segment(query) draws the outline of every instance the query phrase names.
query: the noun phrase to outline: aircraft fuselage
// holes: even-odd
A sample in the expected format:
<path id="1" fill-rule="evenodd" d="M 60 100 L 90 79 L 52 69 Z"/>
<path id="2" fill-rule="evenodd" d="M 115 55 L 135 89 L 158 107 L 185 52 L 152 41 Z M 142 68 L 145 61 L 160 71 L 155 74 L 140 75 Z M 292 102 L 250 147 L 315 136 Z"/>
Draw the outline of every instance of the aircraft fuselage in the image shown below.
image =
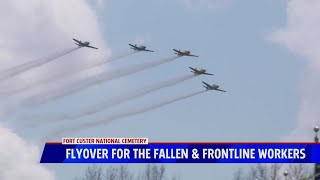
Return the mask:
<path id="1" fill-rule="evenodd" d="M 140 51 L 145 50 L 147 48 L 144 46 L 139 46 L 141 47 L 137 46 L 135 47 L 132 48 L 132 49 Z"/>
<path id="2" fill-rule="evenodd" d="M 87 46 L 91 43 L 87 42 L 81 42 L 77 44 L 80 45 L 78 46 L 85 47 Z"/>
<path id="3" fill-rule="evenodd" d="M 203 74 L 207 71 L 204 69 L 197 69 L 192 71 L 190 72 L 192 72 L 199 75 Z"/>
<path id="4" fill-rule="evenodd" d="M 180 56 L 186 56 L 190 55 L 190 51 L 184 51 L 182 52 L 181 52 L 176 53 Z"/>
<path id="5" fill-rule="evenodd" d="M 220 87 L 216 85 L 212 85 L 210 86 L 206 86 L 206 89 L 209 90 L 216 90 Z"/>
<path id="6" fill-rule="evenodd" d="M 147 48 L 143 46 L 141 47 L 134 48 L 137 50 L 145 50 Z"/>

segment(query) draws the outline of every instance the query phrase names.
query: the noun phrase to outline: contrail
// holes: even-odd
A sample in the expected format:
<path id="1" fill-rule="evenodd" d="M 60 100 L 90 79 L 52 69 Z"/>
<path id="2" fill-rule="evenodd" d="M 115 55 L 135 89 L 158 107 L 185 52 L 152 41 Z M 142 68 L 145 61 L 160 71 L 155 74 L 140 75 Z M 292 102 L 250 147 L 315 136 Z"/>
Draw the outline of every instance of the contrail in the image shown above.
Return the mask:
<path id="1" fill-rule="evenodd" d="M 71 49 L 70 49 L 57 54 L 52 56 L 52 57 L 47 58 L 45 57 L 22 64 L 11 68 L 4 71 L 0 72 L 0 81 L 2 81 L 13 77 L 29 70 L 33 68 L 41 66 L 54 60 L 60 57 L 68 54 L 82 47 L 76 47 Z"/>
<path id="2" fill-rule="evenodd" d="M 114 116 L 112 116 L 103 120 L 85 123 L 79 125 L 75 125 L 69 128 L 65 128 L 61 130 L 57 131 L 50 135 L 50 137 L 53 136 L 58 136 L 63 133 L 67 132 L 72 133 L 86 129 L 96 127 L 94 126 L 104 125 L 107 123 L 109 123 L 114 120 L 120 119 L 132 116 L 151 111 L 170 104 L 201 94 L 207 91 L 208 90 L 204 90 L 196 92 L 195 92 L 182 96 L 169 100 L 154 104 L 153 104 L 137 110 L 129 112 L 125 112 Z"/>
<path id="3" fill-rule="evenodd" d="M 91 86 L 102 83 L 105 81 L 107 81 L 134 74 L 138 72 L 158 66 L 172 61 L 180 57 L 181 56 L 176 56 L 168 58 L 152 62 L 148 62 L 135 65 L 121 70 L 117 70 L 113 72 L 104 72 L 84 79 L 71 84 L 68 86 L 61 87 L 60 89 L 54 90 L 51 92 L 46 93 L 39 96 L 34 96 L 30 98 L 26 101 L 32 103 L 28 105 L 38 105 L 54 100 L 65 97 L 66 96 L 88 88 Z"/>
<path id="4" fill-rule="evenodd" d="M 38 86 L 46 85 L 46 84 L 61 80 L 62 79 L 66 77 L 70 77 L 72 75 L 82 71 L 91 69 L 105 64 L 113 62 L 132 55 L 138 52 L 136 51 L 132 51 L 134 52 L 128 52 L 109 58 L 102 58 L 98 61 L 91 61 L 81 64 L 74 69 L 73 68 L 66 70 L 63 72 L 59 72 L 55 74 L 36 81 L 31 81 L 26 84 L 19 86 L 18 86 L 14 89 L 9 89 L 11 90 L 6 89 L 2 92 L 0 92 L 1 97 L 7 96 L 6 97 L 23 92 L 37 87 Z"/>
<path id="5" fill-rule="evenodd" d="M 70 114 L 71 113 L 65 113 L 61 115 L 52 115 L 41 118 L 41 123 L 59 122 L 59 121 L 76 119 L 84 116 L 88 116 L 99 112 L 133 99 L 144 96 L 155 91 L 172 86 L 176 85 L 185 81 L 193 78 L 199 75 L 191 74 L 189 75 L 185 75 L 175 78 L 163 81 L 141 89 L 132 90 L 127 94 L 122 94 L 113 98 L 104 100 L 104 101 L 100 103 L 86 109 L 80 110 L 79 112 Z M 31 126 L 36 126 L 37 124 L 36 123 Z M 39 122 L 37 119 L 37 123 Z"/>

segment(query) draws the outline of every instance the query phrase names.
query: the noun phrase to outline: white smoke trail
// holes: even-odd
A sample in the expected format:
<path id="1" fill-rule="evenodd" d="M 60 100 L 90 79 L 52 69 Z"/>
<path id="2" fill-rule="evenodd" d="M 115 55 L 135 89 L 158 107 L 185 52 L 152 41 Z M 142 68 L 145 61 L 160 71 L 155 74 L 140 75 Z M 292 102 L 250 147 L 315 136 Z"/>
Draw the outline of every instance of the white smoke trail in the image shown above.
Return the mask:
<path id="1" fill-rule="evenodd" d="M 148 94 L 159 90 L 165 88 L 176 85 L 185 81 L 193 78 L 199 75 L 192 74 L 190 75 L 185 75 L 175 78 L 163 81 L 149 86 L 141 89 L 131 90 L 126 94 L 122 94 L 113 98 L 104 100 L 100 103 L 88 108 L 79 111 L 75 113 L 64 113 L 60 115 L 46 115 L 45 117 L 41 117 L 41 121 L 39 120 L 38 119 L 35 123 L 31 123 L 31 127 L 35 127 L 41 123 L 48 123 L 53 122 L 53 123 L 66 120 L 70 120 L 80 118 L 82 117 L 91 115 L 115 106 L 133 99 L 144 96 Z"/>
<path id="2" fill-rule="evenodd" d="M 68 133 L 72 133 L 86 129 L 96 127 L 94 126 L 104 125 L 107 123 L 109 123 L 114 120 L 120 119 L 132 116 L 151 111 L 170 104 L 201 94 L 205 92 L 206 92 L 206 90 L 202 90 L 202 91 L 195 92 L 182 96 L 165 101 L 153 104 L 150 105 L 134 111 L 127 112 L 121 113 L 117 115 L 112 116 L 103 120 L 90 122 L 77 125 L 73 126 L 69 128 L 65 128 L 55 132 L 48 137 L 56 136 L 54 137 L 56 137 L 60 135 L 61 134 L 68 132 Z"/>
<path id="3" fill-rule="evenodd" d="M 46 60 L 59 52 L 75 47 L 70 42 L 71 37 L 76 37 L 89 40 L 99 47 L 99 51 L 107 55 L 111 53 L 108 44 L 105 40 L 107 34 L 103 33 L 96 12 L 91 6 L 91 2 L 84 0 L 73 0 L 69 1 L 57 0 L 48 0 L 44 1 L 40 0 L 24 1 L 16 0 L 0 1 L 0 39 L 6 46 L 0 50 L 0 72 L 30 61 L 37 60 L 38 62 L 43 60 L 39 53 L 46 55 Z M 18 122 L 3 123 L 4 120 L 13 120 L 12 116 L 20 113 L 21 109 L 13 111 L 11 114 L 4 114 L 3 111 L 7 111 L 7 104 L 11 104 L 12 100 L 5 102 L 1 97 L 0 110 L 0 180 L 54 180 L 56 174 L 64 174 L 63 170 L 58 169 L 38 163 L 44 143 L 35 141 L 40 132 L 34 132 L 23 135 L 17 133 L 24 129 L 17 129 Z M 9 77 L 1 82 L 1 88 L 14 89 L 12 86 L 17 86 L 25 80 L 34 80 L 55 72 L 59 73 L 65 69 L 81 64 L 91 57 L 96 57 L 97 50 L 82 50 L 73 52 L 71 56 L 67 55 L 66 59 L 70 60 L 67 67 L 65 63 L 55 62 L 51 62 L 38 68 L 33 69 L 15 76 L 13 79 L 11 75 L 5 75 Z M 15 103 L 20 104 L 19 97 L 14 97 Z M 32 92 L 20 94 L 24 96 Z M 24 57 L 32 57 L 31 59 Z"/>
<path id="4" fill-rule="evenodd" d="M 54 90 L 51 92 L 45 92 L 45 93 L 38 96 L 37 95 L 27 99 L 25 102 L 26 105 L 39 105 L 45 103 L 49 101 L 55 100 L 88 88 L 91 86 L 122 77 L 131 75 L 144 70 L 156 67 L 163 64 L 168 63 L 180 57 L 181 56 L 175 56 L 173 57 L 167 58 L 152 62 L 140 63 L 142 64 L 135 65 L 125 69 L 119 70 L 117 70 L 113 72 L 105 72 L 85 78 L 85 79 L 78 81 L 67 86 L 62 86 L 59 90 L 59 88 Z"/>
<path id="5" fill-rule="evenodd" d="M 60 57 L 68 54 L 80 48 L 81 47 L 74 47 L 76 48 L 69 49 L 65 51 L 46 57 L 45 57 L 22 64 L 11 68 L 4 71 L 0 72 L 0 81 L 2 81 L 13 77 L 29 70 L 43 65 L 52 61 Z"/>
<path id="6" fill-rule="evenodd" d="M 0 96 L 5 97 L 9 97 L 16 94 L 41 86 L 46 85 L 46 84 L 58 81 L 66 77 L 69 77 L 77 73 L 82 71 L 91 69 L 109 63 L 113 62 L 132 55 L 136 53 L 137 53 L 137 51 L 133 51 L 133 52 L 122 53 L 119 55 L 110 58 L 104 57 L 106 58 L 102 58 L 97 61 L 85 61 L 85 63 L 80 64 L 76 67 L 75 68 L 67 69 L 62 72 L 60 71 L 52 75 L 48 76 L 42 76 L 45 77 L 36 81 L 30 81 L 25 84 L 20 85 L 16 87 L 13 89 L 1 89 L 4 91 L 0 92 Z"/>

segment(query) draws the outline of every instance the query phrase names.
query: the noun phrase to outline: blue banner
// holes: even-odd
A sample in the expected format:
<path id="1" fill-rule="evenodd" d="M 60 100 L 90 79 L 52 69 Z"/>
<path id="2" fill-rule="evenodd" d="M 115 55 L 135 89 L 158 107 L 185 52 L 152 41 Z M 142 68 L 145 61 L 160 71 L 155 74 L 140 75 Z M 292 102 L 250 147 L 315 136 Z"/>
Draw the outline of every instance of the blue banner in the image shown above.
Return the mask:
<path id="1" fill-rule="evenodd" d="M 139 145 L 117 144 L 72 144 L 50 143 L 46 143 L 43 152 L 40 163 L 320 163 L 320 144 L 304 143 L 232 143 L 154 143 Z"/>

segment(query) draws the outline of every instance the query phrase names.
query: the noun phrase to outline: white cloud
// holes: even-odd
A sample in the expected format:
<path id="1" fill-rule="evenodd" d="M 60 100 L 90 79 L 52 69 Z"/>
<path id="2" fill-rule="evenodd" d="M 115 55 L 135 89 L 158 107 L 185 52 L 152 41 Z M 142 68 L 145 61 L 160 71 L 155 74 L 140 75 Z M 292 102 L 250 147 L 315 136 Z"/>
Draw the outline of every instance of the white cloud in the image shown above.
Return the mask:
<path id="1" fill-rule="evenodd" d="M 0 88 L 8 88 L 21 85 L 27 81 L 41 79 L 52 73 L 62 72 L 68 69 L 77 67 L 80 63 L 87 63 L 93 60 L 93 57 L 98 57 L 111 54 L 111 52 L 106 46 L 103 35 L 100 30 L 98 19 L 94 10 L 89 4 L 89 2 L 84 0 L 70 0 L 66 1 L 62 0 L 32 0 L 28 1 L 11 0 L 9 1 L 0 1 L 0 27 L 1 31 L 0 36 L 0 71 L 31 60 L 74 47 L 73 38 L 90 41 L 93 45 L 99 47 L 99 51 L 85 48 L 78 50 L 51 63 L 11 79 L 9 81 L 0 83 Z M 49 180 L 54 179 L 53 174 L 39 164 L 39 157 L 40 153 L 35 146 L 32 146 L 9 129 L 4 127 L 0 124 L 0 178 L 5 180 L 26 179 L 40 180 L 44 179 Z M 0 104 L 0 113 L 5 112 L 7 105 L 2 101 Z M 11 118 L 1 114 L 0 115 L 1 120 Z"/>
<path id="2" fill-rule="evenodd" d="M 298 121 L 295 130 L 289 135 L 288 140 L 310 140 L 312 136 L 312 130 L 314 125 L 320 125 L 320 78 L 320 34 L 320 0 L 289 0 L 287 8 L 287 24 L 279 30 L 273 33 L 273 40 L 284 45 L 292 52 L 305 57 L 307 66 L 304 72 L 301 84 L 301 100 L 300 109 L 298 115 Z"/>
<path id="3" fill-rule="evenodd" d="M 19 180 L 23 179 L 42 180 L 44 179 L 49 180 L 53 180 L 54 178 L 53 173 L 49 171 L 39 164 L 40 157 L 39 156 L 39 151 L 36 146 L 32 146 L 28 144 L 14 133 L 8 129 L 3 127 L 0 124 L 0 180 Z"/>
<path id="4" fill-rule="evenodd" d="M 48 73 L 52 71 L 58 71 L 67 68 L 72 68 L 85 61 L 91 61 L 87 57 L 100 56 L 103 54 L 110 54 L 110 50 L 105 48 L 104 39 L 99 30 L 99 26 L 95 12 L 91 8 L 84 0 L 77 1 L 77 0 L 64 1 L 60 0 L 54 0 L 44 1 L 36 0 L 25 2 L 15 0 L 1 2 L 0 11 L 0 23 L 1 33 L 0 38 L 4 44 L 8 44 L 8 48 L 3 48 L 0 54 L 2 60 L 0 65 L 1 69 L 5 69 L 29 60 L 35 59 L 74 46 L 72 38 L 77 38 L 83 40 L 88 40 L 94 45 L 101 49 L 95 51 L 87 49 L 81 49 L 63 59 L 55 60 L 59 62 L 65 61 L 62 63 L 54 63 L 55 66 L 49 67 L 43 67 L 32 72 L 27 73 L 23 76 L 28 79 L 41 77 L 34 72 L 41 73 Z M 68 57 L 73 57 L 71 61 Z"/>

